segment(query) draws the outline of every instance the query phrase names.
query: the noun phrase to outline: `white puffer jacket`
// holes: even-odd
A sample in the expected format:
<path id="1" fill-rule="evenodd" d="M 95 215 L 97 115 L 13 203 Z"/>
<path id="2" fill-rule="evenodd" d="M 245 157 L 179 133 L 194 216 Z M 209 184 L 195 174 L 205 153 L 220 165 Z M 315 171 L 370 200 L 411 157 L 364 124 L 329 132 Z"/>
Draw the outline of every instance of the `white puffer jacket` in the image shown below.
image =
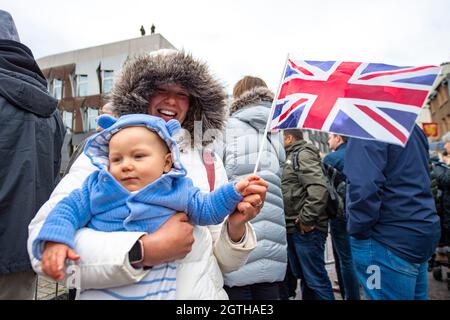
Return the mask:
<path id="1" fill-rule="evenodd" d="M 223 279 L 222 272 L 229 272 L 237 269 L 245 263 L 250 253 L 256 246 L 256 236 L 252 227 L 248 222 L 246 241 L 241 244 L 235 244 L 231 242 L 225 224 L 207 227 L 194 226 L 194 243 L 191 252 L 179 262 L 177 269 L 177 288 L 176 295 L 177 299 L 228 299 L 223 287 Z M 79 268 L 81 285 L 82 289 L 97 288 L 107 288 L 127 285 L 138 282 L 146 276 L 147 272 L 141 269 L 133 269 L 128 260 L 128 252 L 134 244 L 144 233 L 138 232 L 113 232 L 109 233 L 83 228 L 76 233 L 76 250 L 81 257 L 77 264 Z M 80 187 L 85 179 L 95 168 L 83 153 L 73 165 L 70 171 L 57 186 L 49 199 L 41 208 L 29 226 L 28 250 L 33 268 L 37 273 L 42 275 L 41 263 L 32 254 L 31 246 L 48 214 L 56 204 L 73 190 Z M 181 152 L 181 159 L 188 171 L 188 176 L 193 180 L 194 185 L 205 191 L 209 191 L 206 169 L 198 152 L 191 150 Z M 215 187 L 219 186 L 228 180 L 222 163 L 216 156 L 215 171 Z"/>

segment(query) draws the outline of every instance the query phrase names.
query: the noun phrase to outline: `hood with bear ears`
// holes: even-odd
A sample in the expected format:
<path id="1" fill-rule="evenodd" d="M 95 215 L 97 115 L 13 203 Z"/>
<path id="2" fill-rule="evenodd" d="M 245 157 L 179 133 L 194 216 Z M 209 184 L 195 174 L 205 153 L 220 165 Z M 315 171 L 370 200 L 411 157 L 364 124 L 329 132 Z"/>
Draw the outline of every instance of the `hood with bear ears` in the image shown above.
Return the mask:
<path id="1" fill-rule="evenodd" d="M 171 83 L 179 85 L 186 89 L 190 95 L 190 106 L 185 120 L 182 124 L 182 128 L 186 129 L 190 134 L 193 142 L 194 136 L 194 121 L 201 121 L 203 136 L 208 129 L 223 130 L 226 113 L 226 95 L 223 86 L 211 74 L 206 64 L 193 58 L 189 53 L 174 51 L 173 53 L 156 55 L 146 54 L 135 57 L 127 62 L 115 82 L 111 95 L 111 99 L 115 111 L 119 116 L 127 114 L 140 113 L 147 113 L 149 98 L 160 85 Z M 213 141 L 209 140 L 201 144 L 206 145 Z"/>

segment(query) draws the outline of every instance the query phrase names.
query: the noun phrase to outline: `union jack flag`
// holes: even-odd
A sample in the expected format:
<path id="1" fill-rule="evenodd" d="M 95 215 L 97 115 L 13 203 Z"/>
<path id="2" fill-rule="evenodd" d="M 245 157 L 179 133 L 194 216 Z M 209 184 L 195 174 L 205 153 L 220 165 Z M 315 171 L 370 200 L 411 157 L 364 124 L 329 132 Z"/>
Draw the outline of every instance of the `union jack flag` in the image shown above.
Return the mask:
<path id="1" fill-rule="evenodd" d="M 276 103 L 270 127 L 272 131 L 281 129 L 294 128 L 305 128 L 361 138 L 378 140 L 404 146 L 413 128 L 416 119 L 440 70 L 438 66 L 404 67 L 373 63 L 326 61 L 300 61 L 288 59 L 284 76 Z"/>

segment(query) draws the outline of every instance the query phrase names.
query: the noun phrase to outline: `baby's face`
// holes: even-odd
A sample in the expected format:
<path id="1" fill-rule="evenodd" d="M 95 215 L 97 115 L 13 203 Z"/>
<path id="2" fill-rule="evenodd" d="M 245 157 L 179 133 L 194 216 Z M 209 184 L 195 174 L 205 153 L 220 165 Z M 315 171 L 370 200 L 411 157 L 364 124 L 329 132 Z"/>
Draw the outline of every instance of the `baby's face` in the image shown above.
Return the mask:
<path id="1" fill-rule="evenodd" d="M 158 179 L 164 173 L 170 171 L 172 164 L 172 160 L 166 144 L 157 134 L 144 127 L 128 127 L 113 135 L 109 144 L 109 171 L 116 180 L 130 192 L 140 190 L 148 184 Z"/>

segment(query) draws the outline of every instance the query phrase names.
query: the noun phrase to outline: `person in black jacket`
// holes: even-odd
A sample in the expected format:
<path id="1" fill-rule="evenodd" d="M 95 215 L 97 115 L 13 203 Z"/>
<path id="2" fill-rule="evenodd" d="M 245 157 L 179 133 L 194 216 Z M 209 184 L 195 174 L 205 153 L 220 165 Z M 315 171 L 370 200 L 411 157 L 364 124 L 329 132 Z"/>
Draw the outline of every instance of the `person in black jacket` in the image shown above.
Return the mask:
<path id="1" fill-rule="evenodd" d="M 437 179 L 438 187 L 442 192 L 439 205 L 437 205 L 441 223 L 441 236 L 437 250 L 436 250 L 438 260 L 450 261 L 450 170 L 449 165 L 439 161 L 433 161 L 433 172 Z M 447 156 L 450 150 L 450 132 L 447 132 L 442 138 Z"/>
<path id="2" fill-rule="evenodd" d="M 0 10 L 0 161 L 0 299 L 32 299 L 35 293 L 36 277 L 31 267 L 27 251 L 28 225 L 38 210 L 50 195 L 55 185 L 59 173 L 61 158 L 61 149 L 65 132 L 61 117 L 57 108 L 57 100 L 48 94 L 46 80 L 36 62 L 30 49 L 21 43 L 12 16 L 7 12 Z"/>

